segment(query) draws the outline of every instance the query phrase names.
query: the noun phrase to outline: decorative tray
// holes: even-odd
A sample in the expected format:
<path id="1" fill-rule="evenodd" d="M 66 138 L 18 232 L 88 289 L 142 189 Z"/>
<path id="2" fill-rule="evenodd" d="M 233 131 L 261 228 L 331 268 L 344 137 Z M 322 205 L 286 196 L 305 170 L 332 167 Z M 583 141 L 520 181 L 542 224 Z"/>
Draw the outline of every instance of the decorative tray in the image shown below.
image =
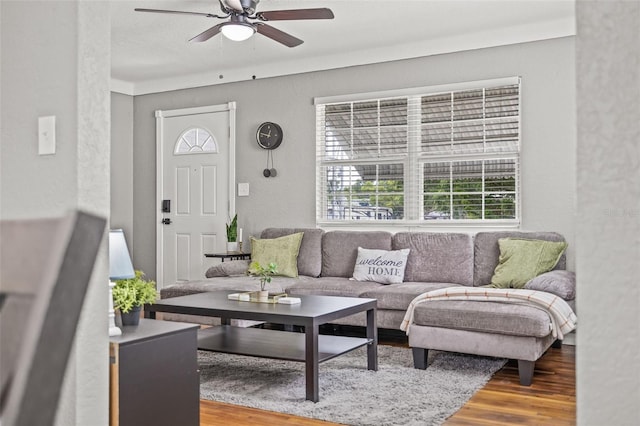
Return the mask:
<path id="1" fill-rule="evenodd" d="M 233 293 L 228 295 L 228 298 L 232 300 L 246 301 L 258 303 L 278 303 L 278 299 L 283 297 L 287 297 L 287 293 L 269 294 L 267 298 L 259 298 L 259 291 L 252 291 L 254 292 L 249 292 Z"/>

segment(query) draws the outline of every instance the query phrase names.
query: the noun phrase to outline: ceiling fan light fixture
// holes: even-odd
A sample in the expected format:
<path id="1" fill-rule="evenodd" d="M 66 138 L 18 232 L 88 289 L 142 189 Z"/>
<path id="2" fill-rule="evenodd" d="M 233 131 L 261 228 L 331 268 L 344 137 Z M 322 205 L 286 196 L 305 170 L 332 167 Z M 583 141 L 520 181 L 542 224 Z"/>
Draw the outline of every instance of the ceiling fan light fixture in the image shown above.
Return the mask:
<path id="1" fill-rule="evenodd" d="M 252 36 L 256 31 L 252 25 L 243 23 L 229 23 L 220 28 L 223 35 L 229 39 L 235 41 L 242 41 L 246 40 Z"/>

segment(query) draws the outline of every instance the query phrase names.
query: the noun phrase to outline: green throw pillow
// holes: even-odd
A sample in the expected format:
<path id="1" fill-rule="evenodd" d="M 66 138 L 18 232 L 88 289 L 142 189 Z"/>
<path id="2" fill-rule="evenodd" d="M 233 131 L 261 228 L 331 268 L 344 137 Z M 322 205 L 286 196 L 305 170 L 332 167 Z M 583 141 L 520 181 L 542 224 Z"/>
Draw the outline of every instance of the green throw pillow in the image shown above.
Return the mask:
<path id="1" fill-rule="evenodd" d="M 535 240 L 511 238 L 503 238 L 498 240 L 500 252 L 499 263 L 496 267 L 491 282 L 491 287 L 502 288 L 524 288 L 525 284 L 531 279 L 554 268 L 567 247 L 567 242 L 554 242 L 542 240 Z"/>
<path id="2" fill-rule="evenodd" d="M 291 277 L 298 277 L 297 259 L 303 235 L 301 232 L 273 239 L 261 239 L 251 238 L 251 261 L 256 262 L 265 267 L 272 262 L 276 264 L 278 273 L 277 275 Z"/>

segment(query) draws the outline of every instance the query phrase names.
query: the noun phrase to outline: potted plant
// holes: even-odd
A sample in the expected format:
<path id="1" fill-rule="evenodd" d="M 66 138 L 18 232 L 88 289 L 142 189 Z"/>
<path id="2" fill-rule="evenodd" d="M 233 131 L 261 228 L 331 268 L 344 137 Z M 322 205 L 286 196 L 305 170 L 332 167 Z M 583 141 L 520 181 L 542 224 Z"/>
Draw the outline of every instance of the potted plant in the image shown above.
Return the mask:
<path id="1" fill-rule="evenodd" d="M 226 224 L 227 248 L 227 252 L 233 252 L 238 250 L 237 233 L 237 214 L 235 214 L 231 222 Z"/>
<path id="2" fill-rule="evenodd" d="M 258 299 L 264 299 L 268 298 L 268 292 L 266 289 L 266 284 L 271 282 L 272 276 L 278 273 L 276 264 L 272 262 L 267 265 L 267 267 L 264 267 L 259 263 L 255 261 L 250 264 L 247 272 L 249 275 L 259 277 L 260 281 L 260 291 L 258 294 Z"/>
<path id="3" fill-rule="evenodd" d="M 142 271 L 136 270 L 134 278 L 117 280 L 112 292 L 113 296 L 114 307 L 120 311 L 122 320 L 122 325 L 138 325 L 141 311 L 143 305 L 155 302 L 157 295 L 155 281 L 147 280 L 143 279 L 145 275 Z"/>

